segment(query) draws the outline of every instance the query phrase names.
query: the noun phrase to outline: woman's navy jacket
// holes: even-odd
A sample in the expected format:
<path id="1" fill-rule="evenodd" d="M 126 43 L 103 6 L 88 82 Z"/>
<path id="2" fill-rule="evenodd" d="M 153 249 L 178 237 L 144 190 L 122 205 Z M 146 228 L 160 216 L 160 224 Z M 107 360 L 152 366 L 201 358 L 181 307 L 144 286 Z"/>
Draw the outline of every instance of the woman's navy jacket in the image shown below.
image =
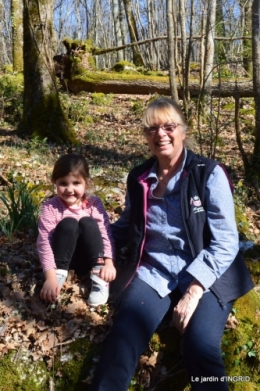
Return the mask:
<path id="1" fill-rule="evenodd" d="M 147 195 L 143 186 L 140 182 L 140 178 L 145 177 L 157 158 L 153 157 L 133 169 L 129 174 L 127 182 L 127 188 L 130 200 L 131 210 L 129 229 L 127 235 L 123 232 L 123 240 L 117 240 L 122 236 L 122 232 L 117 232 L 117 227 L 112 225 L 112 229 L 116 242 L 117 248 L 127 247 L 127 261 L 118 269 L 118 275 L 111 288 L 115 300 L 132 279 L 139 264 L 141 257 L 144 243 L 145 223 L 145 219 L 144 212 Z M 207 223 L 206 213 L 194 213 L 194 207 L 190 202 L 191 196 L 198 195 L 203 205 L 204 203 L 206 184 L 211 173 L 218 162 L 205 158 L 190 151 L 188 151 L 182 179 L 181 191 L 181 203 L 182 213 L 191 251 L 194 258 L 205 248 L 208 246 L 211 238 L 211 233 Z M 241 252 L 239 251 L 235 259 L 229 267 L 213 284 L 209 289 L 216 295 L 221 305 L 225 307 L 225 303 L 236 299 L 245 294 L 253 288 L 253 283 Z"/>

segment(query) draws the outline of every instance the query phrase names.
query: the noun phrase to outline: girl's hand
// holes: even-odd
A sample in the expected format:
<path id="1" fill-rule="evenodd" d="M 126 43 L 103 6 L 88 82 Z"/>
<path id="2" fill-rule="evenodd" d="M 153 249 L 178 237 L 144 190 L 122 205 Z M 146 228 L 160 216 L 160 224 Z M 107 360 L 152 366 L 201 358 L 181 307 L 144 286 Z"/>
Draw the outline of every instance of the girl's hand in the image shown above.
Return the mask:
<path id="1" fill-rule="evenodd" d="M 41 299 L 48 302 L 55 302 L 60 293 L 60 288 L 58 282 L 57 283 L 56 273 L 55 269 L 47 270 L 44 274 L 46 279 L 41 291 L 40 294 Z"/>
<path id="2" fill-rule="evenodd" d="M 105 264 L 104 265 L 100 270 L 99 277 L 103 279 L 104 281 L 109 282 L 113 281 L 115 279 L 116 275 L 116 270 L 113 263 L 112 259 L 106 258 L 104 260 Z"/>
<path id="3" fill-rule="evenodd" d="M 185 293 L 173 311 L 173 323 L 174 325 L 180 333 L 180 334 L 184 334 L 185 331 L 190 319 L 192 316 L 199 302 L 199 301 L 203 294 L 204 289 L 202 285 L 195 279 L 190 285 Z"/>

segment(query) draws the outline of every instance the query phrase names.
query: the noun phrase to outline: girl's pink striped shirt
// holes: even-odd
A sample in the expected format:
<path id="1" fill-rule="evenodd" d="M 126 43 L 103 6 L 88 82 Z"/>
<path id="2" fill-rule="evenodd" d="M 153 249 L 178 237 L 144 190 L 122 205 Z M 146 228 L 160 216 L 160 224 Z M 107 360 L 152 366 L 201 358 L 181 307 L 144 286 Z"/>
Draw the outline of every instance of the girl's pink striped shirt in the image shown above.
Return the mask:
<path id="1" fill-rule="evenodd" d="M 44 203 L 42 207 L 38 225 L 39 234 L 37 240 L 37 248 L 41 264 L 44 272 L 51 269 L 56 269 L 56 266 L 51 245 L 53 233 L 58 223 L 65 217 L 73 217 L 79 221 L 82 217 L 93 217 L 96 221 L 99 227 L 103 239 L 104 251 L 104 257 L 107 258 L 114 259 L 114 245 L 108 217 L 101 200 L 96 196 L 91 196 L 85 200 L 78 209 L 73 209 L 66 206 L 57 195 Z"/>

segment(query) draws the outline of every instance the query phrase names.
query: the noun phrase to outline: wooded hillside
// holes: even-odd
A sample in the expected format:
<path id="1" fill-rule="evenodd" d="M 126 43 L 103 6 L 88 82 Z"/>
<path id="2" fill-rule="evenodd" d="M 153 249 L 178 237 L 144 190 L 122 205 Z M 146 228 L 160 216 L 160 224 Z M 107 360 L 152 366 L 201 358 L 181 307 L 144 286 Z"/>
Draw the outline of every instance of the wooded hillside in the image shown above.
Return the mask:
<path id="1" fill-rule="evenodd" d="M 112 223 L 118 218 L 124 207 L 126 179 L 130 170 L 150 155 L 142 133 L 142 112 L 149 102 L 160 94 L 170 96 L 181 104 L 189 127 L 189 134 L 196 152 L 218 160 L 225 165 L 233 184 L 237 224 L 247 264 L 256 286 L 252 292 L 235 303 L 226 325 L 221 347 L 228 375 L 247 377 L 240 381 L 229 379 L 230 391 L 254 391 L 260 387 L 260 311 L 259 300 L 260 266 L 260 196 L 259 192 L 260 156 L 260 0 L 101 0 L 0 0 L 0 243 L 0 358 L 0 391 L 84 391 L 88 390 L 101 347 L 113 321 L 114 310 L 112 301 L 93 310 L 86 302 L 90 289 L 90 278 L 80 279 L 71 273 L 55 306 L 46 304 L 39 297 L 44 278 L 36 250 L 37 222 L 42 202 L 55 193 L 50 179 L 53 164 L 59 156 L 68 152 L 82 153 L 88 160 L 97 195 L 101 198 Z M 128 391 L 191 391 L 182 365 L 180 339 L 172 327 L 168 324 L 155 333 L 141 359 Z"/>

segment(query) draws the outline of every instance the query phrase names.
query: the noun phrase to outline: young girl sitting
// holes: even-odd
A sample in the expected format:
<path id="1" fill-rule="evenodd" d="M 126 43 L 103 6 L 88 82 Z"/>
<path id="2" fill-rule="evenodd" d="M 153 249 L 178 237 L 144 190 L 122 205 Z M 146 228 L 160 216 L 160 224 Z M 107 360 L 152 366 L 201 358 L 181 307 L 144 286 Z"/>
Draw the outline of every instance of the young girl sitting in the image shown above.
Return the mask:
<path id="1" fill-rule="evenodd" d="M 45 282 L 40 294 L 42 299 L 49 302 L 54 302 L 59 295 L 61 287 L 66 280 L 69 269 L 73 269 L 77 275 L 82 275 L 91 270 L 92 287 L 88 300 L 89 305 L 96 306 L 106 303 L 109 295 L 109 282 L 115 279 L 116 271 L 113 262 L 113 241 L 109 226 L 109 219 L 99 198 L 91 194 L 93 183 L 90 177 L 88 164 L 83 156 L 75 154 L 69 154 L 60 157 L 55 164 L 51 178 L 52 182 L 56 187 L 57 195 L 44 203 L 41 212 L 38 225 L 39 231 L 37 242 L 37 247 L 45 278 Z"/>

